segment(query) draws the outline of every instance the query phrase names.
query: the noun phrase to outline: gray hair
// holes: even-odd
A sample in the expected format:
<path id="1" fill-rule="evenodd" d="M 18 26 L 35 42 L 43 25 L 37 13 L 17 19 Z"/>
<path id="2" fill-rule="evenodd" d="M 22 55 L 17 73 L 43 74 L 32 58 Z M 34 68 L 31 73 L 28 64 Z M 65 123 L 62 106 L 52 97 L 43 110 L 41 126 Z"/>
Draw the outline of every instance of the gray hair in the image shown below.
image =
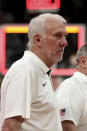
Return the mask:
<path id="1" fill-rule="evenodd" d="M 32 46 L 34 43 L 33 39 L 34 41 L 34 36 L 35 34 L 39 34 L 44 36 L 45 34 L 45 25 L 47 24 L 45 24 L 49 17 L 50 18 L 55 18 L 59 20 L 61 22 L 65 24 L 66 24 L 66 20 L 61 16 L 56 14 L 46 13 L 44 14 L 42 14 L 36 17 L 31 20 L 29 26 L 29 30 L 28 34 L 29 40 L 28 47 L 32 47 Z"/>
<path id="2" fill-rule="evenodd" d="M 87 44 L 84 45 L 78 50 L 77 55 L 77 61 L 80 62 L 80 58 L 83 56 L 86 56 L 87 58 Z"/>

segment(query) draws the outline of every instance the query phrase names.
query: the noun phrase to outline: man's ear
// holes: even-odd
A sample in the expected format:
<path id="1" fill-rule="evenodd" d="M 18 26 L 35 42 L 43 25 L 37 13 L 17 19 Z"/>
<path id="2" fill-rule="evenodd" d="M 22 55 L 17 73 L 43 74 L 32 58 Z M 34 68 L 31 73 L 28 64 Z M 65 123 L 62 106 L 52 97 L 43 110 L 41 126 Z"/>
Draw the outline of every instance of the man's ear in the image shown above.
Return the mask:
<path id="1" fill-rule="evenodd" d="M 85 64 L 85 56 L 81 56 L 80 61 L 81 64 Z"/>
<path id="2" fill-rule="evenodd" d="M 34 36 L 34 40 L 35 44 L 37 44 L 38 47 L 41 47 L 41 41 L 40 34 L 39 36 L 38 34 Z"/>
<path id="3" fill-rule="evenodd" d="M 87 69 L 87 58 L 84 56 L 83 55 L 80 59 L 80 63 L 84 69 Z"/>

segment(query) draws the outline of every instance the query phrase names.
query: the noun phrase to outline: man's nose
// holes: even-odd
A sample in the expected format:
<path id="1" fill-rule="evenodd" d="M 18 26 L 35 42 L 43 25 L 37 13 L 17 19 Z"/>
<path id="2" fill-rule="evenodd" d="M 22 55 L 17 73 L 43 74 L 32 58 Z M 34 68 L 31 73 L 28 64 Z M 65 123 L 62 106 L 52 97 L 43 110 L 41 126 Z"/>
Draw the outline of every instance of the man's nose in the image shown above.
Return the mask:
<path id="1" fill-rule="evenodd" d="M 69 45 L 68 44 L 67 40 L 65 39 L 62 40 L 62 45 L 65 46 Z"/>

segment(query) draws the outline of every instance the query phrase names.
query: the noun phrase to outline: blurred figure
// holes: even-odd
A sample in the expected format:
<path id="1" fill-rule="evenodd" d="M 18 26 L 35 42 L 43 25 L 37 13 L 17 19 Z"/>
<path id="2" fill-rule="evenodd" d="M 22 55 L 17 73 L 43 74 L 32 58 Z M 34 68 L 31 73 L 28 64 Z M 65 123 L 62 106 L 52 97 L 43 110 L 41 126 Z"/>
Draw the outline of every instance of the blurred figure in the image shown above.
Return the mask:
<path id="1" fill-rule="evenodd" d="M 83 45 L 77 53 L 76 60 L 77 58 L 77 72 L 75 72 L 73 76 L 67 79 L 61 83 L 58 90 L 57 91 L 58 106 L 60 107 L 60 113 L 63 129 L 63 131 L 87 131 L 87 45 Z"/>
<path id="2" fill-rule="evenodd" d="M 1 125 L 2 131 L 54 131 L 62 131 L 62 129 L 60 119 L 58 112 L 58 106 L 56 97 L 53 91 L 49 74 L 50 74 L 50 67 L 57 62 L 62 60 L 62 56 L 64 51 L 64 49 L 67 45 L 66 36 L 67 34 L 65 26 L 66 26 L 66 20 L 62 17 L 59 15 L 53 14 L 47 13 L 49 14 L 43 14 L 31 20 L 29 26 L 29 50 L 24 52 L 24 56 L 13 64 L 10 69 L 7 73 L 2 83 L 1 92 L 1 117 L 0 115 Z"/>
<path id="3" fill-rule="evenodd" d="M 12 13 L 8 12 L 1 12 L 0 15 L 1 20 L 0 18 L 0 24 L 1 24 L 14 23 L 15 22 L 14 15 Z"/>
<path id="4" fill-rule="evenodd" d="M 69 59 L 69 64 L 70 64 L 68 68 L 76 68 L 77 63 L 76 59 L 76 55 L 75 54 L 71 54 L 70 58 Z"/>

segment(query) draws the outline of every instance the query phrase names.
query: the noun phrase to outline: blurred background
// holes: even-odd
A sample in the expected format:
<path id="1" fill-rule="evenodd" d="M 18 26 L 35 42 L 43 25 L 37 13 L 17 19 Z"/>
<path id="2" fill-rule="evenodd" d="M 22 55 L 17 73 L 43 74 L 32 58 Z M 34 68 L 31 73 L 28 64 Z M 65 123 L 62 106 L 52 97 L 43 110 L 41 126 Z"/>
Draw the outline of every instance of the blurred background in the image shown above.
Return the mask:
<path id="1" fill-rule="evenodd" d="M 26 47 L 28 40 L 27 31 L 24 31 L 26 27 L 31 19 L 32 18 L 42 13 L 50 12 L 62 15 L 66 20 L 67 18 L 68 23 L 67 25 L 68 29 L 67 29 L 69 34 L 67 38 L 68 44 L 69 44 L 66 48 L 64 53 L 63 60 L 55 65 L 53 67 L 52 76 L 53 86 L 55 90 L 63 80 L 71 76 L 76 69 L 76 53 L 79 48 L 84 44 L 86 43 L 87 37 L 87 20 L 86 9 L 87 5 L 86 4 L 86 0 L 0 0 L 0 87 L 5 74 L 9 68 L 14 62 L 22 57 L 24 50 L 28 49 L 27 48 L 27 45 Z M 15 27 L 16 25 L 17 27 L 17 28 L 21 26 L 21 28 L 24 27 L 23 32 L 15 32 L 13 27 Z M 10 32 L 7 30 L 8 26 L 13 26 L 11 27 L 13 30 L 14 31 Z M 57 70 L 54 69 L 59 69 Z M 69 28 L 70 26 L 70 30 Z"/>

